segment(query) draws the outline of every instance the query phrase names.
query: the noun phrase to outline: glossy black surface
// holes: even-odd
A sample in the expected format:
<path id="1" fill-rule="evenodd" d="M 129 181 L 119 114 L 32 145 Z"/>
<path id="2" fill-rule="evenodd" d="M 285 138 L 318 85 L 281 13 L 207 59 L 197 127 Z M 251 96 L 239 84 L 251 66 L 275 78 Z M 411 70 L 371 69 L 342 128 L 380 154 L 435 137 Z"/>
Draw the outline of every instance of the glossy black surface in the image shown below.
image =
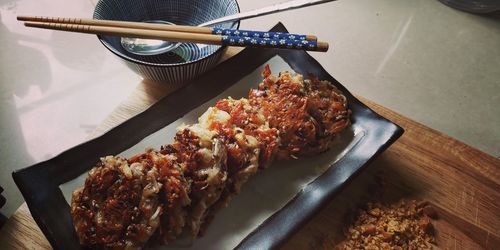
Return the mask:
<path id="1" fill-rule="evenodd" d="M 115 155 L 131 147 L 145 137 L 171 123 L 196 107 L 206 102 L 229 87 L 276 55 L 281 56 L 296 72 L 304 74 L 313 73 L 319 78 L 330 81 L 344 92 L 348 99 L 348 104 L 352 111 L 352 124 L 366 130 L 366 134 L 342 160 L 336 163 L 299 193 L 282 209 L 269 218 L 239 244 L 238 249 L 267 249 L 279 246 L 283 242 L 333 197 L 340 189 L 399 137 L 404 132 L 401 128 L 377 114 L 360 102 L 337 81 L 324 70 L 319 63 L 304 51 L 261 49 L 246 49 L 241 53 L 218 66 L 179 90 L 175 94 L 165 97 L 145 111 L 114 128 L 102 136 L 68 150 L 52 159 L 15 172 L 13 178 L 21 191 L 35 220 L 51 244 L 56 249 L 76 249 L 80 248 L 73 226 L 68 206 L 58 185 L 69 181 L 88 171 L 102 155 Z M 285 26 L 278 24 L 271 30 L 286 32 Z"/>

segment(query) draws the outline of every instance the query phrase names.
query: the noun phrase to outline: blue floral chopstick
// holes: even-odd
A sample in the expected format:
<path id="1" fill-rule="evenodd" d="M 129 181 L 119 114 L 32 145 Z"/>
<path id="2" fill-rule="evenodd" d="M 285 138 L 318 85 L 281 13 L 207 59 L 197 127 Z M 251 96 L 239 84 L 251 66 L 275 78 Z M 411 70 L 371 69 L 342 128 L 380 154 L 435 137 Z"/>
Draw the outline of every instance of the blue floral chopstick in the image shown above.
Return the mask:
<path id="1" fill-rule="evenodd" d="M 319 41 L 300 40 L 284 39 L 263 38 L 257 37 L 248 37 L 230 36 L 222 35 L 221 38 L 222 45 L 230 46 L 249 47 L 272 48 L 293 49 L 297 49 L 311 51 L 320 51 L 324 52 L 328 50 L 328 43 Z"/>
<path id="2" fill-rule="evenodd" d="M 217 35 L 239 37 L 263 38 L 291 40 L 305 40 L 316 41 L 318 37 L 311 35 L 306 35 L 296 34 L 277 32 L 269 32 L 257 31 L 245 30 L 229 29 L 213 28 L 211 34 Z"/>

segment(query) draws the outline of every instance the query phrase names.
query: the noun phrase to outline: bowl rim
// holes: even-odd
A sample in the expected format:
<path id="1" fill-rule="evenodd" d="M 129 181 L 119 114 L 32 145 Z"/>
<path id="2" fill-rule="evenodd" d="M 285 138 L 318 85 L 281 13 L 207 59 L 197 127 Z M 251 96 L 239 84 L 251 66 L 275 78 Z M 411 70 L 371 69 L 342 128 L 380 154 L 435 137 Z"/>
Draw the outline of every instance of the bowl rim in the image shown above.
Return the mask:
<path id="1" fill-rule="evenodd" d="M 124 60 L 142 65 L 148 66 L 161 67 L 175 67 L 180 66 L 187 65 L 200 62 L 206 60 L 211 57 L 216 55 L 222 51 L 226 46 L 219 46 L 219 48 L 213 52 L 203 57 L 191 61 L 179 63 L 170 63 L 166 64 L 158 63 L 145 62 L 128 56 L 120 52 L 110 45 L 105 41 L 103 39 L 101 35 L 96 35 L 101 44 L 114 54 Z M 241 9 L 237 0 L 233 0 L 236 4 L 237 9 L 237 13 L 241 13 Z M 233 21 L 233 26 L 236 22 L 236 29 L 239 29 L 240 25 L 240 20 L 236 21 Z M 94 7 L 93 19 L 97 19 L 96 14 L 97 9 Z M 99 0 L 96 4 L 96 7 L 103 0 Z"/>

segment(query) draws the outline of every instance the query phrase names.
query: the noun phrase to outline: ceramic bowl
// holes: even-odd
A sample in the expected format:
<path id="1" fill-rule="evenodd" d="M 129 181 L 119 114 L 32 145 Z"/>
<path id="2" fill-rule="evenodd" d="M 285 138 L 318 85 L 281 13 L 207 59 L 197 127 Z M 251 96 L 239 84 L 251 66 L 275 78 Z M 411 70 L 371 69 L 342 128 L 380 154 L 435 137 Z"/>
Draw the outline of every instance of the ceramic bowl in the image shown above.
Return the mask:
<path id="1" fill-rule="evenodd" d="M 146 79 L 169 84 L 181 84 L 191 80 L 202 74 L 215 66 L 224 52 L 225 46 L 186 43 L 182 43 L 174 49 L 160 55 L 138 55 L 130 53 L 123 48 L 120 41 L 121 37 L 102 35 L 97 36 L 105 47 L 124 61 L 128 67 Z M 180 25 L 188 25 L 195 26 L 205 22 L 225 16 L 239 13 L 239 7 L 236 0 L 116 0 L 99 0 L 96 6 L 93 17 L 97 19 L 144 22 L 149 21 L 160 20 Z M 216 25 L 216 27 L 237 29 L 240 23 L 236 21 Z"/>

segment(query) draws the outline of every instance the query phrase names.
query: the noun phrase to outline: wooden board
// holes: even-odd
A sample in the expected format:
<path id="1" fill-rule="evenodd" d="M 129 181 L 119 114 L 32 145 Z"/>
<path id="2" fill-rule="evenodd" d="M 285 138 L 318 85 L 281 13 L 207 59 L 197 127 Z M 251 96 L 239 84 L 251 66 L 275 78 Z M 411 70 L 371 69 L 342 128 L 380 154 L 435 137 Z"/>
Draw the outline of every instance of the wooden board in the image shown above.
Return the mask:
<path id="1" fill-rule="evenodd" d="M 438 210 L 440 217 L 436 222 L 438 246 L 443 249 L 500 249 L 500 210 L 499 206 L 500 196 L 500 160 L 486 154 L 363 98 L 357 97 L 380 114 L 400 125 L 406 130 L 405 134 L 344 189 L 319 213 L 301 229 L 284 245 L 282 249 L 325 249 L 331 247 L 342 239 L 342 229 L 359 206 L 375 195 L 386 201 L 402 198 L 416 198 L 430 201 Z M 49 249 L 50 246 L 32 218 L 24 203 L 9 220 L 0 232 L 0 249 Z M 143 80 L 123 104 L 119 106 L 92 136 L 97 136 L 144 110 L 165 95 L 172 93 L 177 89 Z M 232 49 L 227 52 L 225 58 L 232 56 L 240 50 Z"/>
<path id="2" fill-rule="evenodd" d="M 468 146 L 458 141 L 400 115 L 359 96 L 357 97 L 378 113 L 403 127 L 405 131 L 402 137 L 377 159 L 362 173 L 333 199 L 325 209 L 309 222 L 285 245 L 282 249 L 321 249 L 335 244 L 342 240 L 342 230 L 361 205 L 375 197 L 379 200 L 390 202 L 403 198 L 408 199 L 420 199 L 429 201 L 438 211 L 440 218 L 433 222 L 436 228 L 438 246 L 443 249 L 500 249 L 499 233 L 500 227 L 500 208 L 498 207 L 500 199 L 500 160 Z"/>

